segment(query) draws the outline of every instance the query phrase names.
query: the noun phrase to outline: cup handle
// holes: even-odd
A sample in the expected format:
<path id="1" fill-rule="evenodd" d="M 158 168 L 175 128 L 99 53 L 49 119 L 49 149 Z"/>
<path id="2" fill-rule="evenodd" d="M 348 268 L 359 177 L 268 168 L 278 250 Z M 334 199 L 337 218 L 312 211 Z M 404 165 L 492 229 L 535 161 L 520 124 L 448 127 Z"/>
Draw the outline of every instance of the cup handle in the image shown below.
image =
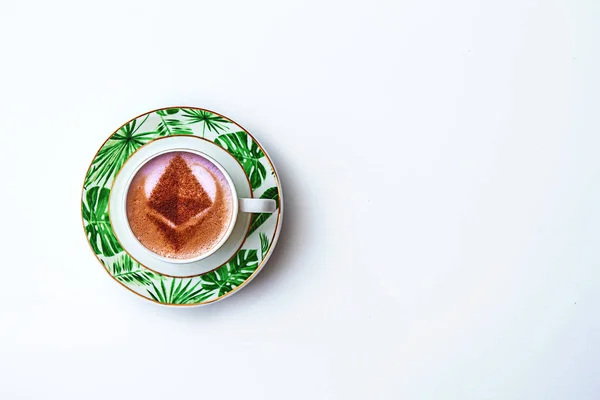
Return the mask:
<path id="1" fill-rule="evenodd" d="M 274 199 L 243 198 L 242 198 L 239 198 L 239 211 L 246 213 L 272 213 L 276 211 L 277 204 Z"/>

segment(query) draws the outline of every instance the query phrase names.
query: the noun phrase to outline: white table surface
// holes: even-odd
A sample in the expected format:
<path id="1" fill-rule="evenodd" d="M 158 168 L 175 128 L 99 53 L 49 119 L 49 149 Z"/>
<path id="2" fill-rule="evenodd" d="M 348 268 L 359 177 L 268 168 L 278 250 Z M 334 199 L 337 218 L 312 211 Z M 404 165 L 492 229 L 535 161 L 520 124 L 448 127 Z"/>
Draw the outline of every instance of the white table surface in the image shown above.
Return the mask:
<path id="1" fill-rule="evenodd" d="M 0 291 L 0 399 L 500 399 L 597 399 L 600 394 L 600 155 L 600 4 L 597 0 L 387 1 L 127 1 L 55 1 L 3 1 L 0 8 L 0 108 L 2 112 L 0 157 L 3 260 Z M 136 298 L 107 277 L 87 245 L 80 221 L 80 191 L 86 167 L 105 138 L 126 120 L 147 110 L 170 105 L 195 105 L 219 111 L 241 123 L 261 140 L 277 165 L 285 190 L 286 211 L 281 238 L 273 257 L 258 278 L 237 295 L 205 308 L 165 309 Z"/>

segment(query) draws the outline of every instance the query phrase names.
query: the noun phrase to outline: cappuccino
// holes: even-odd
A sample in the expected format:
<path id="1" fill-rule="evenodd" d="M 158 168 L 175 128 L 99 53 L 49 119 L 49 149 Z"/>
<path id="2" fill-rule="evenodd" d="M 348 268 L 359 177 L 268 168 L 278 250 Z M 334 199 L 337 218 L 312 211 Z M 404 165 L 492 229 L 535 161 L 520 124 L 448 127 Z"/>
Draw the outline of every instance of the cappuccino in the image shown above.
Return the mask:
<path id="1" fill-rule="evenodd" d="M 155 254 L 166 258 L 178 260 L 192 259 L 208 253 L 223 240 L 228 231 L 233 218 L 233 195 L 228 181 L 221 171 L 214 163 L 198 154 L 190 152 L 176 151 L 159 155 L 146 163 L 134 176 L 129 187 L 126 200 L 126 212 L 129 225 L 134 235 L 142 245 Z"/>

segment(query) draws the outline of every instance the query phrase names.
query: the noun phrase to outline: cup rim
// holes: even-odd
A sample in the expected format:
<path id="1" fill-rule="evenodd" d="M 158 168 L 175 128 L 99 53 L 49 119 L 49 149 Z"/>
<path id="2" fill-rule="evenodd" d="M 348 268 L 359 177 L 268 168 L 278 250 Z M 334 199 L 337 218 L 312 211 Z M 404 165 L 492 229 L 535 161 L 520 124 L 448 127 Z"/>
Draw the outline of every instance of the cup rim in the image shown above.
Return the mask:
<path id="1" fill-rule="evenodd" d="M 224 167 L 219 162 L 209 155 L 199 150 L 182 147 L 175 147 L 177 148 L 166 149 L 150 155 L 145 159 L 140 161 L 128 178 L 124 188 L 124 195 L 122 199 L 122 206 L 124 218 L 127 227 L 132 236 L 141 246 L 144 251 L 153 257 L 164 262 L 174 264 L 187 264 L 196 262 L 207 258 L 219 250 L 227 241 L 233 232 L 239 213 L 239 200 L 236 188 L 231 177 Z M 232 197 L 232 213 L 227 230 L 218 243 L 207 252 L 197 257 L 186 259 L 178 259 L 168 258 L 155 253 L 149 249 L 142 243 L 139 240 L 131 228 L 127 214 L 127 196 L 133 179 L 143 166 L 155 158 L 162 155 L 175 152 L 186 152 L 195 154 L 206 159 L 218 168 L 224 176 L 231 191 Z"/>

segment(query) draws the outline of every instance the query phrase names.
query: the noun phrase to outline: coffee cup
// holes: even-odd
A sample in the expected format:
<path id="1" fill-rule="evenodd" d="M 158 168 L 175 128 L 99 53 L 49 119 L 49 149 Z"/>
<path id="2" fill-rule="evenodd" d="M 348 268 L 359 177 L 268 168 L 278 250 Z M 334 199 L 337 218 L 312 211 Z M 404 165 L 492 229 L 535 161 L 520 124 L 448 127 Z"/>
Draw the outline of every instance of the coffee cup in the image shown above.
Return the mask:
<path id="1" fill-rule="evenodd" d="M 130 176 L 125 186 L 124 214 L 130 231 L 144 249 L 156 259 L 166 263 L 179 264 L 193 263 L 211 256 L 221 248 L 231 236 L 240 213 L 273 213 L 276 209 L 276 200 L 240 197 L 229 173 L 221 164 L 207 153 L 189 148 L 172 148 L 150 155 L 138 165 Z"/>

